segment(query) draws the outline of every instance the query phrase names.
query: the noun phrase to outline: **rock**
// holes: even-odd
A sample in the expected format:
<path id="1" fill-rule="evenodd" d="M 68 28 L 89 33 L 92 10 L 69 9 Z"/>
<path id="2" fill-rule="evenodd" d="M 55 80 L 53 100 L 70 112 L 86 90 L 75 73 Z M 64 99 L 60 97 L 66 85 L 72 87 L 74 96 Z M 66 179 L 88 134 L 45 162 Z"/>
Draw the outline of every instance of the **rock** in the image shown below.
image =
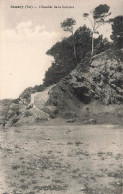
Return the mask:
<path id="1" fill-rule="evenodd" d="M 20 117 L 16 115 L 15 115 L 7 121 L 6 126 L 12 126 L 17 125 L 15 124 L 19 121 Z"/>
<path id="2" fill-rule="evenodd" d="M 4 121 L 4 117 L 0 117 L 0 125 L 3 125 Z"/>
<path id="3" fill-rule="evenodd" d="M 51 89 L 55 86 L 51 86 L 45 89 L 45 90 L 41 92 L 37 92 L 33 94 L 31 94 L 30 105 L 35 105 L 33 106 L 37 107 L 42 110 L 43 107 L 44 109 L 44 107 L 47 102 L 49 98 L 50 93 Z"/>
<path id="4" fill-rule="evenodd" d="M 88 105 L 95 101 L 100 104 L 109 106 L 111 104 L 122 104 L 123 100 L 123 82 L 122 73 L 123 65 L 122 61 L 117 53 L 120 51 L 107 50 L 107 51 L 101 53 L 93 57 L 88 64 L 89 68 L 88 70 L 83 72 L 82 64 L 80 64 L 67 76 L 63 78 L 55 85 L 41 89 L 44 90 L 40 92 L 31 88 L 26 89 L 15 102 L 11 102 L 11 105 L 7 107 L 5 116 L 8 121 L 13 122 L 12 118 L 16 120 L 18 119 L 23 122 L 28 121 L 30 122 L 31 117 L 33 121 L 38 120 L 48 120 L 57 116 L 61 117 L 66 118 L 68 123 L 74 122 L 74 117 L 81 117 L 80 113 L 84 106 L 84 105 Z M 97 120 L 93 118 L 91 119 L 87 119 L 81 123 L 95 124 Z M 88 113 L 85 111 L 85 115 Z M 119 112 L 119 118 L 121 115 Z"/>
<path id="5" fill-rule="evenodd" d="M 89 124 L 95 124 L 96 123 L 96 119 L 90 119 L 89 122 Z"/>
<path id="6" fill-rule="evenodd" d="M 85 191 L 86 189 L 86 187 L 85 186 L 81 186 L 80 191 Z"/>
<path id="7" fill-rule="evenodd" d="M 0 100 L 0 125 L 4 125 L 5 124 L 7 120 L 7 116 L 9 109 L 10 105 L 12 104 L 13 100 L 9 99 L 3 99 L 5 100 Z"/>
<path id="8" fill-rule="evenodd" d="M 18 110 L 19 108 L 19 104 L 12 103 L 9 108 L 9 109 L 14 110 Z"/>
<path id="9" fill-rule="evenodd" d="M 86 120 L 82 122 L 80 123 L 82 124 L 96 124 L 96 119 L 88 119 L 90 120 Z"/>
<path id="10" fill-rule="evenodd" d="M 55 117 L 56 113 L 57 115 L 57 110 L 56 106 L 51 105 L 53 106 L 48 105 L 50 106 L 45 106 L 41 109 L 46 113 L 50 115 L 49 116 L 52 118 Z"/>
<path id="11" fill-rule="evenodd" d="M 7 118 L 9 119 L 13 117 L 16 113 L 15 110 L 12 110 L 10 108 L 7 114 Z"/>
<path id="12" fill-rule="evenodd" d="M 49 115 L 36 107 L 33 107 L 30 111 L 31 114 L 36 118 L 44 119 L 48 119 L 49 121 Z"/>
<path id="13" fill-rule="evenodd" d="M 105 105 L 112 104 L 121 104 L 123 100 L 122 92 L 122 67 L 123 65 L 121 61 L 115 56 L 115 52 L 111 50 L 107 51 L 93 57 L 92 60 L 89 71 L 85 73 L 82 71 L 81 66 L 79 66 L 72 71 L 69 76 L 67 76 L 60 81 L 51 91 L 49 99 L 49 103 L 53 104 L 58 107 L 58 109 L 62 112 L 66 110 L 66 109 L 70 111 L 72 111 L 70 110 L 76 111 L 82 103 L 87 104 L 94 100 L 98 100 L 101 103 Z M 117 70 L 118 67 L 120 67 L 120 71 L 118 73 Z"/>
<path id="14" fill-rule="evenodd" d="M 68 118 L 67 123 L 73 123 L 77 120 L 75 119 L 69 119 Z"/>
<path id="15" fill-rule="evenodd" d="M 20 118 L 15 125 L 18 126 L 23 125 L 27 125 L 34 124 L 35 123 L 35 119 L 36 119 L 34 116 L 26 117 L 21 116 Z"/>

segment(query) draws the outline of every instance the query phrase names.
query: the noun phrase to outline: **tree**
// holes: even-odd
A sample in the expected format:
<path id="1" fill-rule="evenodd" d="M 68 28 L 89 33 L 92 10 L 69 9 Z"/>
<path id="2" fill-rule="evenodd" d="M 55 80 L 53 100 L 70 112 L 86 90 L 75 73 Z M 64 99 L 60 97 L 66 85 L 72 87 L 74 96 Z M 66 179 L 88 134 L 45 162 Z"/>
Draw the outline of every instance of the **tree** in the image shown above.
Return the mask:
<path id="1" fill-rule="evenodd" d="M 98 54 L 107 50 L 111 48 L 112 47 L 112 43 L 107 40 L 109 39 L 105 38 L 103 40 L 103 35 L 99 35 L 97 39 L 95 39 L 95 54 Z"/>
<path id="2" fill-rule="evenodd" d="M 84 26 L 79 27 L 74 33 L 73 35 L 66 38 L 64 38 L 60 41 L 54 44 L 46 53 L 48 55 L 52 56 L 54 59 L 50 67 L 45 74 L 45 76 L 43 84 L 46 86 L 57 83 L 64 77 L 68 75 L 77 65 L 78 64 L 80 64 L 83 72 L 87 70 L 88 70 L 89 58 L 90 60 L 91 54 L 91 36 L 92 32 L 89 28 L 84 25 Z M 109 48 L 109 43 L 105 38 L 104 40 L 102 35 L 101 35 L 96 39 L 95 40 L 95 54 L 99 54 L 99 53 L 104 51 Z M 73 37 L 74 35 L 74 39 L 76 47 L 76 59 L 77 63 L 75 63 L 75 60 L 73 48 Z"/>
<path id="3" fill-rule="evenodd" d="M 67 31 L 71 33 L 73 37 L 73 42 L 74 52 L 75 62 L 76 60 L 76 53 L 75 40 L 73 34 L 74 36 L 74 27 L 73 27 L 76 23 L 76 21 L 72 18 L 68 18 L 61 23 L 61 27 L 62 27 L 64 31 Z"/>
<path id="4" fill-rule="evenodd" d="M 74 36 L 74 37 L 76 48 L 76 53 L 77 63 L 81 63 L 79 62 L 84 58 L 87 53 L 91 53 L 91 35 L 92 31 L 85 25 L 80 27 L 75 31 Z"/>
<path id="5" fill-rule="evenodd" d="M 118 16 L 110 20 L 112 23 L 112 35 L 110 36 L 113 41 L 114 41 L 114 45 L 118 48 L 123 48 L 123 16 Z"/>
<path id="6" fill-rule="evenodd" d="M 46 53 L 48 55 L 52 56 L 54 59 L 54 61 L 51 66 L 47 71 L 45 74 L 44 83 L 44 84 L 48 86 L 49 85 L 54 84 L 60 81 L 60 79 L 61 79 L 67 75 L 76 67 L 74 55 L 73 48 L 73 42 L 72 44 L 73 38 L 71 36 L 67 38 L 65 38 L 59 42 L 58 42 L 49 49 Z"/>
<path id="7" fill-rule="evenodd" d="M 109 21 L 105 19 L 112 13 L 110 11 L 109 13 L 110 7 L 106 4 L 102 4 L 98 6 L 92 11 L 91 10 L 89 15 L 89 13 L 85 13 L 84 12 L 83 17 L 89 20 L 91 24 L 92 28 L 92 49 L 91 53 L 93 56 L 94 52 L 94 35 L 95 33 L 99 34 L 97 30 L 101 25 L 103 25 Z M 92 16 L 92 19 L 89 17 Z"/>

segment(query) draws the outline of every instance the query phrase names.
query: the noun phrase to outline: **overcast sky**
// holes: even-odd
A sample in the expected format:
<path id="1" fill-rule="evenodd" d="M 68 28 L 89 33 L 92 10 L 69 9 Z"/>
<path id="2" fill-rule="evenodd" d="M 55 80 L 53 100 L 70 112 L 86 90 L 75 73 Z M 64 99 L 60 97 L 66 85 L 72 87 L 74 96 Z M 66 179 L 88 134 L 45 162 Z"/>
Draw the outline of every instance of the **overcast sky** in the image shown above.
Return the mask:
<path id="1" fill-rule="evenodd" d="M 44 77 L 45 72 L 51 64 L 51 62 L 53 59 L 45 54 L 48 49 L 59 40 L 61 40 L 65 35 L 60 28 L 60 24 L 65 18 L 70 17 L 75 18 L 77 23 L 76 28 L 84 24 L 85 22 L 82 17 L 82 13 L 87 12 L 100 4 L 108 4 L 112 13 L 112 17 L 119 15 L 123 15 L 122 10 L 123 5 L 122 0 L 82 0 L 17 0 L 0 0 L 0 40 L 0 48 L 1 46 L 0 55 L 0 99 L 7 98 L 17 98 L 22 91 L 27 87 L 41 84 Z M 105 37 L 109 37 L 111 32 L 111 26 L 106 26 L 99 30 Z M 74 8 L 40 8 L 38 7 L 43 5 L 44 6 L 74 6 Z M 21 9 L 17 8 L 9 8 L 12 6 L 33 6 L 38 8 L 25 8 Z M 89 23 L 86 24 L 89 25 Z"/>

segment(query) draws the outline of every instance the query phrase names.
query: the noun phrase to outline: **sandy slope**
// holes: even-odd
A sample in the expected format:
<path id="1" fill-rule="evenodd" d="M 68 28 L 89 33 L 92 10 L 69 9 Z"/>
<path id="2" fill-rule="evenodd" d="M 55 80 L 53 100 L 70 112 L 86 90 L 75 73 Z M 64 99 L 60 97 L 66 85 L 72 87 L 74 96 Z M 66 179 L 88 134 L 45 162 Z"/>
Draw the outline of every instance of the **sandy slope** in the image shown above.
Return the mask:
<path id="1" fill-rule="evenodd" d="M 123 164 L 123 147 L 121 139 L 123 139 L 123 131 L 120 126 L 106 125 L 94 125 L 72 126 L 61 126 L 24 126 L 22 127 L 5 129 L 6 131 L 0 133 L 1 139 L 1 149 L 2 157 L 0 162 L 1 173 L 4 179 L 0 186 L 0 194 L 5 193 L 5 191 L 2 187 L 6 187 L 6 193 L 21 194 L 72 194 L 84 194 L 82 193 L 90 194 L 94 193 L 109 194 L 121 194 L 123 185 L 122 162 Z"/>
<path id="2" fill-rule="evenodd" d="M 31 94 L 31 97 L 30 104 L 34 106 L 35 107 L 40 108 L 38 109 L 42 109 L 47 101 L 48 101 L 49 97 L 50 90 L 55 86 L 53 85 L 49 87 L 48 88 L 41 92 L 37 92 L 33 94 Z"/>

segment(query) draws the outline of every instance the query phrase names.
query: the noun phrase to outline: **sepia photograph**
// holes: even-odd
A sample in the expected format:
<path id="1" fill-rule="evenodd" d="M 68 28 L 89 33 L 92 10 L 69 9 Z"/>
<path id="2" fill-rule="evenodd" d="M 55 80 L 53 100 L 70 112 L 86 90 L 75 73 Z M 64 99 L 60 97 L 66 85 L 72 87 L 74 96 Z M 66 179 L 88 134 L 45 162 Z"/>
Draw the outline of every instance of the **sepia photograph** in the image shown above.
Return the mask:
<path id="1" fill-rule="evenodd" d="M 123 68 L 123 0 L 0 0 L 0 194 L 123 194 L 123 76 L 122 72 Z"/>

